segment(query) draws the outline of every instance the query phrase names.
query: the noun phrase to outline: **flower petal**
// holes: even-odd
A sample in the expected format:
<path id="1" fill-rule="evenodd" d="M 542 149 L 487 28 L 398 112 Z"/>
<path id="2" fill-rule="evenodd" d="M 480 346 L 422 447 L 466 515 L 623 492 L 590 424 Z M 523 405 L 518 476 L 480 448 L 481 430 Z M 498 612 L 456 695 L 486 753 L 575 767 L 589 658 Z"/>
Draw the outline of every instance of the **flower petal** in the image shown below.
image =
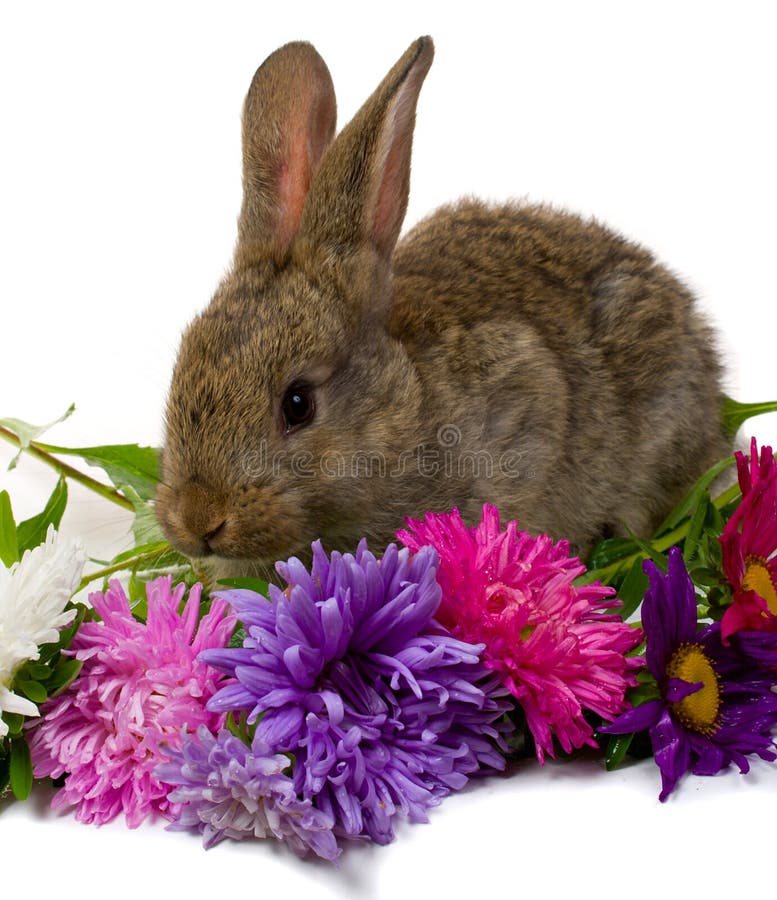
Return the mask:
<path id="1" fill-rule="evenodd" d="M 636 733 L 650 728 L 656 725 L 663 714 L 665 709 L 665 704 L 660 700 L 653 700 L 644 704 L 626 711 L 610 724 L 598 727 L 598 731 L 605 734 L 625 734 Z"/>
<path id="2" fill-rule="evenodd" d="M 662 790 L 659 796 L 660 802 L 665 802 L 682 775 L 688 771 L 691 757 L 689 742 L 683 730 L 674 720 L 667 709 L 665 710 L 657 723 L 650 730 L 651 740 L 653 745 L 655 760 L 661 771 L 662 779 Z"/>
<path id="3" fill-rule="evenodd" d="M 664 696 L 667 702 L 673 703 L 677 703 L 704 688 L 704 682 L 690 683 L 678 678 L 669 678 L 664 685 Z"/>

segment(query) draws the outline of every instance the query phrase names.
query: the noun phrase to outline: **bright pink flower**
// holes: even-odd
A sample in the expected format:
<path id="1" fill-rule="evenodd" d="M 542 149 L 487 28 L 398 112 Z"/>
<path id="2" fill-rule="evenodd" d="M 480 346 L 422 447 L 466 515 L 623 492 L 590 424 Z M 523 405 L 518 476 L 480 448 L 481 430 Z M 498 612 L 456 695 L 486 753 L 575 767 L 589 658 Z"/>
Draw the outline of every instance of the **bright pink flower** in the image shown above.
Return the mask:
<path id="1" fill-rule="evenodd" d="M 742 500 L 725 527 L 720 539 L 722 547 L 724 572 L 733 589 L 734 600 L 723 615 L 721 631 L 724 642 L 736 631 L 777 631 L 777 462 L 770 446 L 762 447 L 759 454 L 756 439 L 752 438 L 750 458 L 738 451 L 736 455 Z"/>
<path id="2" fill-rule="evenodd" d="M 585 744 L 597 746 L 583 710 L 590 710 L 610 721 L 625 709 L 624 691 L 636 683 L 634 672 L 643 662 L 624 656 L 642 641 L 642 632 L 627 625 L 615 614 L 603 614 L 600 610 L 617 605 L 613 589 L 596 584 L 576 588 L 571 582 L 586 569 L 577 558 L 570 558 L 568 541 L 554 542 L 547 534 L 534 537 L 519 531 L 513 521 L 501 532 L 498 510 L 485 504 L 481 524 L 468 529 L 455 508 L 450 514 L 427 514 L 424 520 L 406 520 L 410 529 L 397 535 L 413 552 L 430 543 L 441 557 L 438 577 L 444 596 L 436 618 L 459 638 L 472 643 L 485 643 L 484 663 L 499 673 L 522 707 L 536 744 L 537 759 L 543 764 L 546 752 L 552 756 L 554 735 L 566 753 Z"/>
<path id="3" fill-rule="evenodd" d="M 169 789 L 153 776 L 155 766 L 168 760 L 164 746 L 180 747 L 183 727 L 193 733 L 201 723 L 218 733 L 225 716 L 207 711 L 206 702 L 226 683 L 223 675 L 196 658 L 200 650 L 225 647 L 234 627 L 234 616 L 225 616 L 228 604 L 216 598 L 198 625 L 201 585 L 193 585 L 182 612 L 178 613 L 186 588 L 181 583 L 172 590 L 170 577 L 160 577 L 146 586 L 148 613 L 145 624 L 134 618 L 120 582 L 112 581 L 106 593 L 92 593 L 90 600 L 101 620 L 82 624 L 69 651 L 84 663 L 77 678 L 61 695 L 48 701 L 41 709 L 42 719 L 29 731 L 35 777 L 65 777 L 64 785 L 51 802 L 54 808 L 77 807 L 76 819 L 102 825 L 123 812 L 130 827 L 136 827 L 152 812 L 175 815 L 167 796 Z"/>

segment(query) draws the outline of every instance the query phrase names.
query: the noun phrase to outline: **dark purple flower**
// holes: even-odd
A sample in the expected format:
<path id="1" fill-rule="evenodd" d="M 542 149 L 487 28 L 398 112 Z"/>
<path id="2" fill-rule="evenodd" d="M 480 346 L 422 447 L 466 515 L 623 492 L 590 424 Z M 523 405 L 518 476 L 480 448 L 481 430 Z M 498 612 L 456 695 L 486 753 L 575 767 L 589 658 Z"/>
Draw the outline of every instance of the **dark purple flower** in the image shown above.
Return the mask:
<path id="1" fill-rule="evenodd" d="M 248 632 L 242 647 L 207 653 L 206 661 L 237 679 L 211 699 L 212 711 L 249 710 L 248 723 L 257 722 L 255 736 L 276 751 L 294 754 L 294 783 L 298 794 L 335 819 L 335 833 L 351 837 L 366 836 L 381 844 L 393 840 L 393 820 L 399 812 L 413 821 L 427 821 L 426 811 L 452 790 L 463 787 L 472 773 L 504 768 L 502 731 L 507 727 L 501 720 L 509 705 L 500 699 L 506 693 L 497 676 L 480 664 L 481 646 L 460 642 L 433 619 L 442 595 L 436 580 L 437 555 L 432 548 L 422 548 L 415 556 L 391 544 L 379 561 L 362 540 L 355 555 L 332 553 L 330 561 L 319 542 L 314 543 L 311 573 L 296 557 L 276 567 L 289 586 L 285 592 L 271 585 L 271 602 L 247 590 L 223 592 Z"/>
<path id="2" fill-rule="evenodd" d="M 265 838 L 273 836 L 287 844 L 300 857 L 312 852 L 333 862 L 340 854 L 332 828 L 334 821 L 331 816 L 313 808 L 311 801 L 299 798 L 290 777 L 283 772 L 290 766 L 289 758 L 281 754 L 274 754 L 268 746 L 256 737 L 250 747 L 226 729 L 215 736 L 204 726 L 199 726 L 196 736 L 184 735 L 180 749 L 169 748 L 170 761 L 156 766 L 155 777 L 161 782 L 175 786 L 168 796 L 170 803 L 180 804 L 176 819 L 167 829 L 172 830 L 196 830 L 202 834 L 205 847 L 209 848 L 226 837 L 238 840 L 247 837 Z"/>
<path id="3" fill-rule="evenodd" d="M 612 724 L 598 729 L 605 734 L 623 734 L 649 729 L 656 762 L 662 773 L 661 801 L 665 800 L 687 770 L 699 775 L 712 775 L 735 763 L 743 774 L 749 770 L 747 755 L 754 754 L 769 762 L 777 758 L 771 732 L 777 723 L 777 695 L 771 689 L 776 680 L 768 667 L 777 646 L 777 634 L 740 632 L 732 636 L 730 645 L 723 645 L 719 622 L 698 630 L 695 592 L 678 547 L 670 550 L 666 576 L 648 559 L 643 566 L 651 582 L 642 605 L 642 623 L 647 639 L 646 663 L 658 686 L 660 697 L 624 713 Z"/>

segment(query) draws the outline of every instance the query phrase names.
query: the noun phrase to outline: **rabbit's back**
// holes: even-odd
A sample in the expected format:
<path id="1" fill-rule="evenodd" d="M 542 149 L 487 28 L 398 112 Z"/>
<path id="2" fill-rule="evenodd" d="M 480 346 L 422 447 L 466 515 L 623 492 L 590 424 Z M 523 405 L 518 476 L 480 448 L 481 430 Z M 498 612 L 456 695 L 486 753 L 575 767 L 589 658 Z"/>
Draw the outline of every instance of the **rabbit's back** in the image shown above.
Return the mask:
<path id="1" fill-rule="evenodd" d="M 475 418 L 482 433 L 497 427 L 506 443 L 512 438 L 525 457 L 536 484 L 513 485 L 516 515 L 530 527 L 570 535 L 584 547 L 606 530 L 624 525 L 647 534 L 693 479 L 730 448 L 720 425 L 720 372 L 711 331 L 695 308 L 693 295 L 645 249 L 594 222 L 546 207 L 511 204 L 494 207 L 471 199 L 439 210 L 415 227 L 398 245 L 395 256 L 392 331 L 407 349 L 442 418 Z M 510 484 L 483 486 L 483 492 L 510 493 Z M 477 394 L 488 399 L 479 415 Z"/>

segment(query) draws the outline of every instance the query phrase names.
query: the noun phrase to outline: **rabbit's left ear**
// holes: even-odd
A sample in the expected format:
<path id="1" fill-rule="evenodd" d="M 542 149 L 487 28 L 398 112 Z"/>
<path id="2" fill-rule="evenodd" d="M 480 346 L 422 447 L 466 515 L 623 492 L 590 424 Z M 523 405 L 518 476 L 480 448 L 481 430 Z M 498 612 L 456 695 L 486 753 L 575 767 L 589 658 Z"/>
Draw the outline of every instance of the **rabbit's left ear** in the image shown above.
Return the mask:
<path id="1" fill-rule="evenodd" d="M 312 45 L 302 42 L 292 42 L 275 51 L 256 72 L 244 104 L 243 123 L 243 202 L 238 222 L 238 254 L 263 250 L 273 256 L 284 256 L 296 233 L 309 187 L 324 150 L 333 137 L 336 117 L 336 102 L 331 77 L 324 62 Z"/>
<path id="2" fill-rule="evenodd" d="M 327 149 L 315 176 L 303 212 L 298 237 L 335 252 L 347 253 L 366 244 L 370 245 L 385 259 L 390 258 L 400 233 L 408 202 L 412 140 L 418 95 L 433 58 L 434 48 L 430 37 L 422 37 L 413 43 L 388 74 L 375 92 Z"/>

